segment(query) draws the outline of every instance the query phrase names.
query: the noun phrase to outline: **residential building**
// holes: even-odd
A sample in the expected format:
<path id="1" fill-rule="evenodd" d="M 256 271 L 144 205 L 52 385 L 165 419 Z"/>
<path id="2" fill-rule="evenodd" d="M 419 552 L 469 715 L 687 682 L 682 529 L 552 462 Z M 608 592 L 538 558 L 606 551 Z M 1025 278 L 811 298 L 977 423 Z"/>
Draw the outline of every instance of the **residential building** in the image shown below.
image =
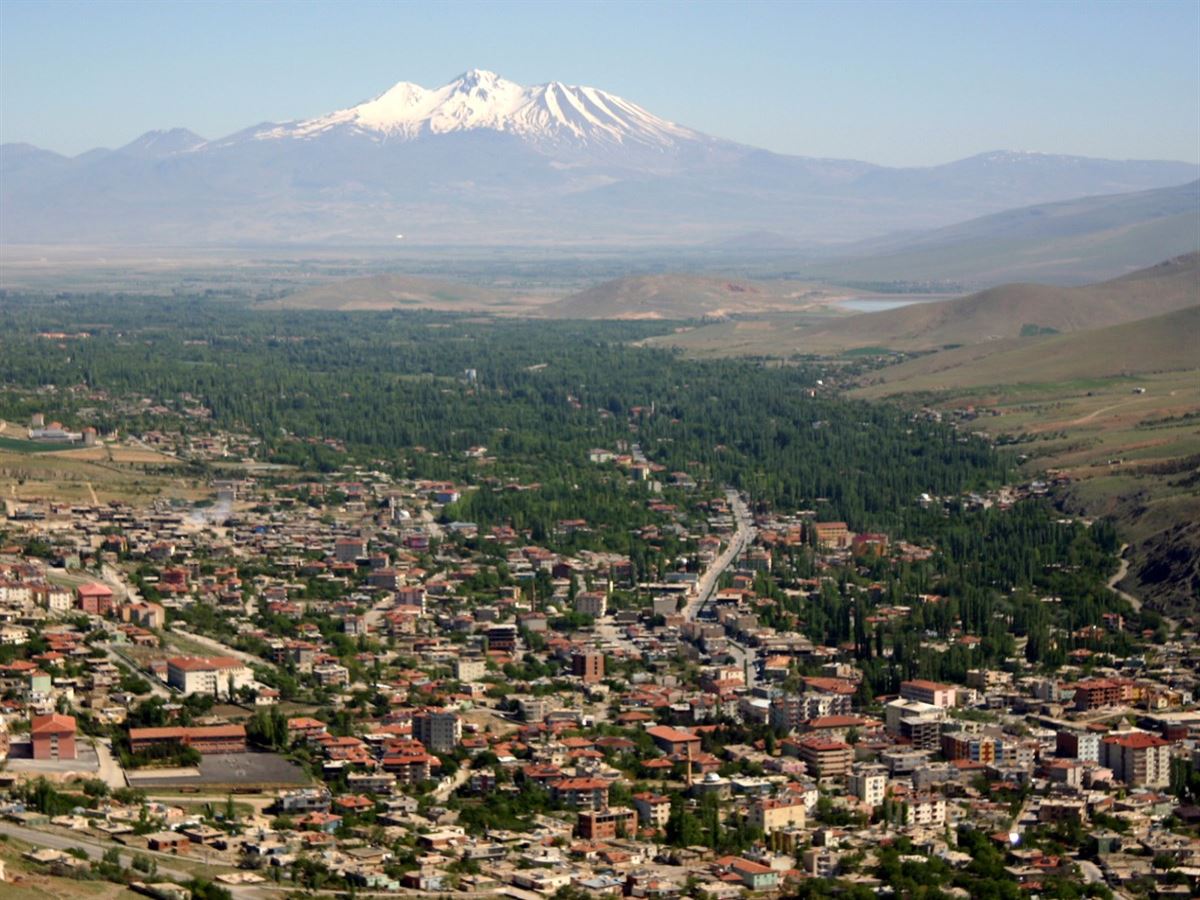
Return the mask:
<path id="1" fill-rule="evenodd" d="M 98 583 L 90 583 L 77 587 L 76 592 L 76 600 L 78 608 L 83 612 L 91 615 L 106 616 L 110 614 L 114 607 L 113 591 L 105 585 Z"/>
<path id="2" fill-rule="evenodd" d="M 807 736 L 796 741 L 799 759 L 803 760 L 809 773 L 819 778 L 843 777 L 849 773 L 853 757 L 853 750 L 851 746 L 841 742 L 828 740 L 817 736 Z"/>
<path id="3" fill-rule="evenodd" d="M 838 715 L 850 715 L 852 707 L 853 693 L 836 693 L 811 690 L 801 694 L 782 694 L 772 698 L 769 715 L 772 729 L 781 733 L 790 733 L 796 731 L 806 722 L 816 718 Z"/>
<path id="4" fill-rule="evenodd" d="M 602 681 L 604 677 L 604 665 L 605 661 L 603 653 L 591 651 L 573 653 L 572 660 L 572 674 L 580 678 L 586 683 L 593 683 Z"/>
<path id="5" fill-rule="evenodd" d="M 682 754 L 680 755 L 698 754 L 700 750 L 701 740 L 699 736 L 688 732 L 666 726 L 654 726 L 647 729 L 647 732 L 661 750 L 668 755 Z"/>
<path id="6" fill-rule="evenodd" d="M 461 743 L 462 726 L 460 717 L 454 712 L 439 710 L 427 710 L 413 716 L 412 723 L 413 738 L 421 743 L 429 751 L 439 753 L 450 753 Z"/>
<path id="7" fill-rule="evenodd" d="M 567 806 L 596 810 L 607 809 L 608 803 L 609 782 L 596 778 L 581 777 L 558 780 L 550 785 L 552 800 Z"/>
<path id="8" fill-rule="evenodd" d="M 1070 759 L 1099 762 L 1100 756 L 1100 735 L 1092 732 L 1069 730 L 1063 730 L 1056 733 L 1056 755 Z"/>
<path id="9" fill-rule="evenodd" d="M 483 658 L 459 657 L 454 661 L 454 674 L 457 681 L 464 683 L 472 683 L 480 680 L 486 673 L 486 662 Z"/>
<path id="10" fill-rule="evenodd" d="M 640 822 L 643 826 L 664 830 L 670 814 L 670 797 L 646 792 L 633 795 L 634 806 Z"/>
<path id="11" fill-rule="evenodd" d="M 30 730 L 34 760 L 73 760 L 77 759 L 75 743 L 76 722 L 73 716 L 58 714 L 32 717 Z"/>
<path id="12" fill-rule="evenodd" d="M 749 825 L 762 831 L 764 835 L 769 835 L 776 831 L 797 828 L 804 828 L 806 821 L 806 807 L 803 799 L 779 799 L 768 798 L 759 800 L 751 804 L 748 817 Z"/>
<path id="13" fill-rule="evenodd" d="M 946 817 L 946 802 L 943 796 L 936 794 L 915 794 L 906 798 L 903 805 L 904 813 L 904 822 L 906 826 L 940 827 L 945 825 Z"/>
<path id="14" fill-rule="evenodd" d="M 607 598 L 605 592 L 595 591 L 580 592 L 575 598 L 574 605 L 574 611 L 579 614 L 589 616 L 596 619 L 604 617 L 607 611 Z"/>
<path id="15" fill-rule="evenodd" d="M 1101 764 L 1111 770 L 1115 778 L 1131 786 L 1144 787 L 1167 787 L 1170 782 L 1170 741 L 1146 732 L 1134 731 L 1105 737 L 1101 743 Z"/>
<path id="16" fill-rule="evenodd" d="M 847 523 L 839 521 L 835 522 L 812 522 L 812 530 L 814 541 L 818 547 L 829 549 L 846 549 L 851 545 L 852 536 L 848 529 Z"/>
<path id="17" fill-rule="evenodd" d="M 877 807 L 882 804 L 886 795 L 887 781 L 887 771 L 882 765 L 871 765 L 856 767 L 850 774 L 848 781 L 848 792 L 864 803 L 872 807 Z"/>
<path id="18" fill-rule="evenodd" d="M 616 807 L 596 810 L 585 810 L 578 813 L 576 832 L 580 838 L 590 840 L 606 840 L 626 836 L 632 836 L 635 832 L 637 818 L 635 812 L 629 808 Z"/>

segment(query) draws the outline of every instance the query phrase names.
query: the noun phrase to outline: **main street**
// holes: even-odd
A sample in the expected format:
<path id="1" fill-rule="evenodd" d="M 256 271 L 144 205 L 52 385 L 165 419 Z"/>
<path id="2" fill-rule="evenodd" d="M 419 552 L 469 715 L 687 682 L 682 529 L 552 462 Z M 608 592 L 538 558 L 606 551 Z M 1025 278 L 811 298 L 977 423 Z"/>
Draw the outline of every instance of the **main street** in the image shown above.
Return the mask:
<path id="1" fill-rule="evenodd" d="M 739 494 L 733 490 L 727 490 L 726 495 L 735 519 L 736 530 L 722 554 L 705 570 L 698 583 L 696 593 L 683 610 L 685 619 L 693 622 L 711 599 L 716 590 L 721 576 L 730 565 L 734 562 L 752 541 L 756 533 L 749 508 Z"/>

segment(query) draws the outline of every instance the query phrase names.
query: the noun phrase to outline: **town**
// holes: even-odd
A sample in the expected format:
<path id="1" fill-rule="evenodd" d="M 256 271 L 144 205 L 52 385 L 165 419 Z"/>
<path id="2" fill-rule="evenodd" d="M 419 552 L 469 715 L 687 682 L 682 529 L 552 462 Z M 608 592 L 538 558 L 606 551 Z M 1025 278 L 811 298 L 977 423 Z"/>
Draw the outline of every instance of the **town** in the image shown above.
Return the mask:
<path id="1" fill-rule="evenodd" d="M 555 897 L 816 896 L 827 890 L 875 893 L 915 880 L 966 896 L 964 885 L 997 884 L 1032 895 L 1076 884 L 1081 896 L 1193 896 L 1200 882 L 1200 716 L 1196 693 L 1200 656 L 1192 624 L 1149 619 L 1102 584 L 1088 588 L 1089 612 L 1060 616 L 1064 598 L 1046 593 L 1006 608 L 932 590 L 945 546 L 852 529 L 811 509 L 771 509 L 752 496 L 653 464 L 636 445 L 591 449 L 580 464 L 650 488 L 630 555 L 587 548 L 597 522 L 564 518 L 535 540 L 530 529 L 456 518 L 474 493 L 537 491 L 536 485 L 403 479 L 353 464 L 325 474 L 249 473 L 210 480 L 205 503 L 7 499 L 0 560 L 0 683 L 4 687 L 0 835 L 30 845 L 26 860 L 62 876 L 133 868 L 141 891 L 171 899 L 182 885 L 211 884 L 242 898 L 285 889 Z M 975 508 L 1010 524 L 1044 489 L 1038 483 L 955 497 L 913 496 L 913 507 Z M 1099 524 L 1059 520 L 1040 564 L 1078 577 L 1085 540 L 1113 550 Z M 471 447 L 468 458 L 487 461 L 487 447 Z"/>

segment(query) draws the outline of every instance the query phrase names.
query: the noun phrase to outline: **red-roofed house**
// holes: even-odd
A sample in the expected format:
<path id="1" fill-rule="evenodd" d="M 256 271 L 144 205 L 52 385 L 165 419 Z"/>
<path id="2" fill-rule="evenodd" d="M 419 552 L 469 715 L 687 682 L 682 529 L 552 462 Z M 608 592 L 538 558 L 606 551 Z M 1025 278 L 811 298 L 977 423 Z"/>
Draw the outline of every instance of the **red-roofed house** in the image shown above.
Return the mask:
<path id="1" fill-rule="evenodd" d="M 112 590 L 105 585 L 98 583 L 89 583 L 78 587 L 76 591 L 77 606 L 83 612 L 91 615 L 106 616 L 110 614 L 114 606 Z"/>

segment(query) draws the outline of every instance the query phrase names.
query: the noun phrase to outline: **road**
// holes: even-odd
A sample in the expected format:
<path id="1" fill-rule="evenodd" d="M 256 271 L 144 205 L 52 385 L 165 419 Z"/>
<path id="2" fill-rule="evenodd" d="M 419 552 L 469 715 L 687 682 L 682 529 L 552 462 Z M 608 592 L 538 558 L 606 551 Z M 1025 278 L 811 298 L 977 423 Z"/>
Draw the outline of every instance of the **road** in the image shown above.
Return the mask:
<path id="1" fill-rule="evenodd" d="M 727 654 L 733 658 L 735 662 L 744 672 L 747 691 L 753 691 L 756 683 L 757 673 L 756 669 L 757 653 L 754 649 L 748 647 L 730 638 L 728 642 Z"/>
<path id="2" fill-rule="evenodd" d="M 114 790 L 126 787 L 127 783 L 123 770 L 113 757 L 111 750 L 111 741 L 107 739 L 94 739 L 93 744 L 97 754 L 99 765 L 97 777 L 104 781 L 110 788 Z"/>
<path id="3" fill-rule="evenodd" d="M 1125 542 L 1118 552 L 1119 568 L 1108 580 L 1106 584 L 1109 589 L 1127 601 L 1140 613 L 1143 604 L 1140 599 L 1120 589 L 1116 585 L 1125 578 L 1129 567 L 1129 562 L 1125 555 L 1129 545 Z M 1177 630 L 1178 625 L 1176 621 L 1165 616 L 1160 616 L 1172 634 Z"/>
<path id="4" fill-rule="evenodd" d="M 461 764 L 453 776 L 444 783 L 439 785 L 433 792 L 434 796 L 438 802 L 446 802 L 455 791 L 469 780 L 472 771 L 464 764 Z"/>
<path id="5" fill-rule="evenodd" d="M 249 666 L 260 665 L 273 669 L 275 668 L 274 664 L 260 657 L 233 648 L 210 637 L 196 633 L 195 631 L 182 629 L 177 623 L 173 625 L 172 630 L 185 638 L 203 645 L 223 656 L 233 657 L 245 663 Z"/>
<path id="6" fill-rule="evenodd" d="M 698 583 L 696 595 L 688 602 L 683 611 L 686 621 L 694 621 L 701 611 L 709 602 L 717 587 L 722 574 L 738 557 L 754 538 L 756 531 L 753 525 L 753 520 L 748 507 L 736 491 L 728 490 L 726 495 L 736 521 L 736 530 L 725 550 L 705 571 Z"/>
<path id="7" fill-rule="evenodd" d="M 75 848 L 82 849 L 92 860 L 99 860 L 110 847 L 75 835 L 60 835 L 26 828 L 4 821 L 0 821 L 0 834 L 10 835 L 38 847 L 46 847 L 64 851 Z M 189 881 L 194 877 L 191 873 L 170 867 L 168 855 L 138 850 L 135 855 L 151 856 L 158 863 L 157 874 L 181 884 Z M 253 888 L 237 885 L 224 885 L 238 900 L 249 900 L 256 895 Z M 123 849 L 120 855 L 121 865 L 130 868 L 135 851 Z"/>
<path id="8" fill-rule="evenodd" d="M 173 700 L 175 696 L 170 689 L 155 676 L 139 666 L 137 662 L 123 653 L 123 645 L 108 643 L 100 645 L 112 662 L 120 668 L 128 670 L 144 680 L 150 685 L 151 695 L 159 697 L 169 702 Z"/>

